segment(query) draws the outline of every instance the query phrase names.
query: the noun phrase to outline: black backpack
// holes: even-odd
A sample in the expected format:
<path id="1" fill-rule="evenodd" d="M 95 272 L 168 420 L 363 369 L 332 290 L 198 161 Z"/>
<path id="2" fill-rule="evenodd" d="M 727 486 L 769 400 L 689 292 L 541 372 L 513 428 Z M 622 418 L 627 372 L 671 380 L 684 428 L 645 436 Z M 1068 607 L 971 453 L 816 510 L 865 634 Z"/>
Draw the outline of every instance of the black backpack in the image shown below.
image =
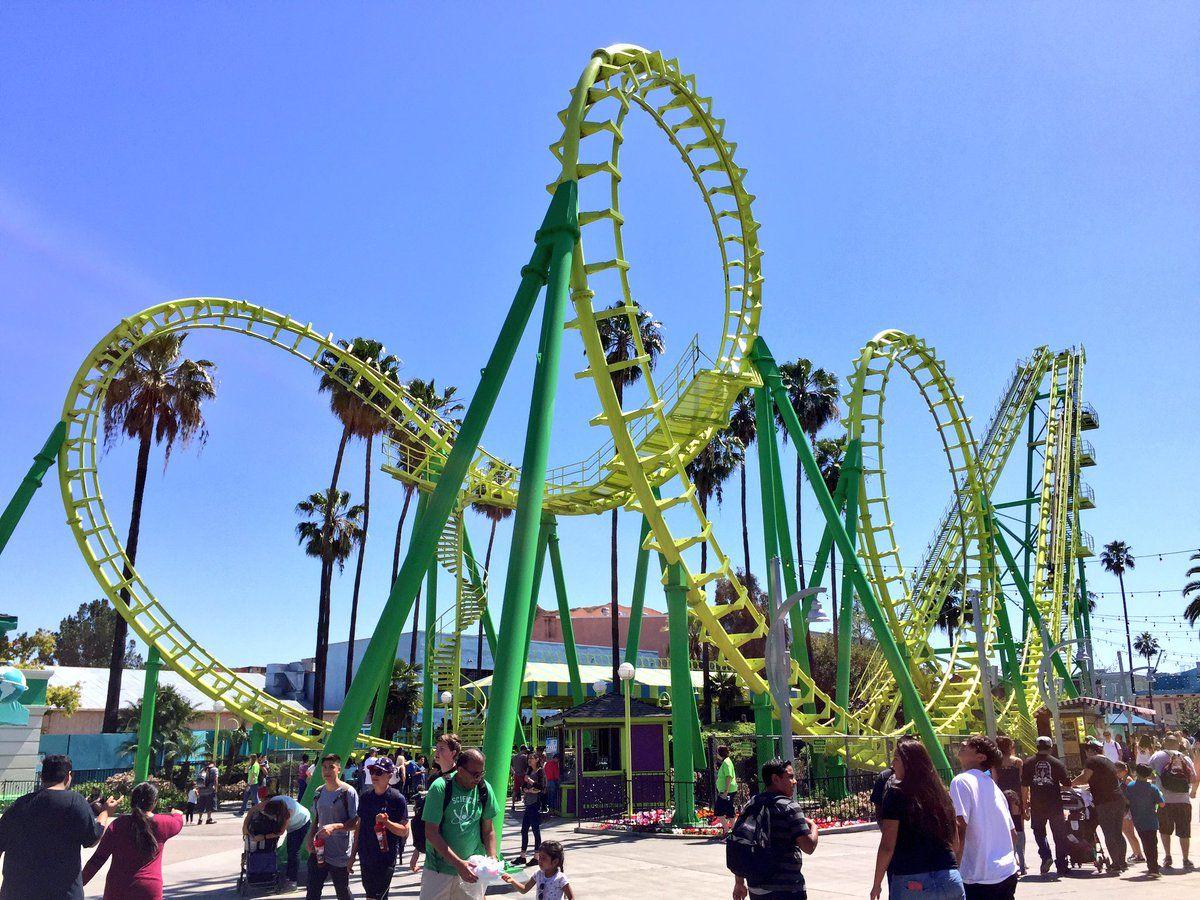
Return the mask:
<path id="1" fill-rule="evenodd" d="M 427 852 L 425 823 L 422 816 L 428 793 L 423 795 L 419 795 L 415 802 L 413 814 L 410 819 L 410 835 L 414 848 L 423 853 Z M 452 772 L 438 778 L 450 778 L 443 796 L 443 805 L 442 814 L 444 819 L 445 813 L 449 806 L 453 788 Z M 478 787 L 481 805 L 484 810 L 487 806 L 489 801 L 488 785 L 486 781 L 481 781 Z"/>
<path id="2" fill-rule="evenodd" d="M 776 798 L 759 795 L 746 806 L 738 817 L 726 840 L 726 864 L 728 869 L 735 874 L 752 881 L 765 881 L 774 869 L 774 856 L 771 844 L 771 830 L 772 808 Z"/>

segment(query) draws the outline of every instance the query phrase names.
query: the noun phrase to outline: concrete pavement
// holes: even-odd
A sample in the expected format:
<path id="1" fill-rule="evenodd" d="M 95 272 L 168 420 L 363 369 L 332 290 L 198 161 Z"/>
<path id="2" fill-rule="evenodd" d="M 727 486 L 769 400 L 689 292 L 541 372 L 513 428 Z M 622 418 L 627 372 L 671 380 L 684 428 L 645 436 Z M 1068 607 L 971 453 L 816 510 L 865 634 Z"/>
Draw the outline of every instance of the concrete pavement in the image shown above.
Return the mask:
<path id="1" fill-rule="evenodd" d="M 724 900 L 730 896 L 732 880 L 724 865 L 724 845 L 704 840 L 577 834 L 571 825 L 557 824 L 543 828 L 543 837 L 561 840 L 566 848 L 566 871 L 580 900 L 627 900 L 631 898 L 694 898 L 698 900 Z M 240 819 L 223 812 L 215 825 L 188 826 L 167 845 L 164 871 L 167 899 L 234 895 L 240 855 Z M 1019 886 L 1017 896 L 1037 898 L 1078 897 L 1162 900 L 1195 896 L 1200 887 L 1200 872 L 1167 871 L 1161 881 L 1151 882 L 1144 876 L 1144 864 L 1134 864 L 1124 877 L 1096 876 L 1088 869 L 1057 881 L 1028 875 Z M 879 835 L 875 831 L 823 836 L 814 856 L 804 858 L 809 897 L 814 900 L 867 899 Z M 393 880 L 392 898 L 411 898 L 419 896 L 419 877 L 404 870 Z M 502 847 L 510 855 L 519 850 L 519 822 L 508 820 Z M 104 870 L 86 889 L 88 900 L 102 898 Z M 487 896 L 519 895 L 504 885 L 492 889 Z M 331 886 L 326 886 L 326 897 L 333 897 Z M 286 896 L 303 897 L 302 890 Z M 1030 840 L 1031 859 L 1037 860 Z"/>

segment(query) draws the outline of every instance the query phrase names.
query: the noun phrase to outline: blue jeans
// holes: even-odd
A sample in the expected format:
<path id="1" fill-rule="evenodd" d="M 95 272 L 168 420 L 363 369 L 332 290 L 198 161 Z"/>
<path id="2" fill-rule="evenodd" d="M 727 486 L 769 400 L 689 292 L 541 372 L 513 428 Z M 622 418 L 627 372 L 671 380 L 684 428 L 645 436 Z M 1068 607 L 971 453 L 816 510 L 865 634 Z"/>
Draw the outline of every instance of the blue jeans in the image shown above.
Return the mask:
<path id="1" fill-rule="evenodd" d="M 965 893 L 961 876 L 957 869 L 889 876 L 889 900 L 963 900 Z M 909 885 L 920 885 L 914 888 Z"/>
<path id="2" fill-rule="evenodd" d="M 239 811 L 239 815 L 244 815 L 248 807 L 257 804 L 258 789 L 257 785 L 248 785 L 245 790 L 243 795 L 241 807 Z"/>
<path id="3" fill-rule="evenodd" d="M 546 786 L 547 786 L 545 801 L 547 810 L 552 814 L 557 815 L 559 812 L 560 802 L 559 798 L 560 792 L 560 781 L 556 779 L 554 780 L 547 780 Z"/>
<path id="4" fill-rule="evenodd" d="M 289 831 L 286 836 L 286 877 L 293 882 L 298 882 L 298 863 L 299 853 L 309 829 L 305 827 Z"/>

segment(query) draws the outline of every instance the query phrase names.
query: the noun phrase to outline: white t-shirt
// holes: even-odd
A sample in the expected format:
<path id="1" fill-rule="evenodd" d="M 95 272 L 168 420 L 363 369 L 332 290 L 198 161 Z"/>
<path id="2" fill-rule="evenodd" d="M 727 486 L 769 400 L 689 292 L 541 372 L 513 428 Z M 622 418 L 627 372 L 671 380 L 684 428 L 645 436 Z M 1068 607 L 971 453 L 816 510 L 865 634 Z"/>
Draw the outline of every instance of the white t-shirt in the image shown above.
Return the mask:
<path id="1" fill-rule="evenodd" d="M 560 870 L 552 876 L 547 876 L 539 869 L 535 875 L 535 896 L 540 900 L 562 900 L 565 888 L 569 882 L 564 872 Z"/>
<path id="2" fill-rule="evenodd" d="M 955 813 L 967 823 L 961 862 L 959 869 L 963 881 L 968 884 L 998 884 L 1018 872 L 1011 833 L 1013 825 L 1007 800 L 989 774 L 977 769 L 971 769 L 955 777 L 951 782 L 950 791 Z"/>
<path id="3" fill-rule="evenodd" d="M 1114 762 L 1118 762 L 1121 761 L 1119 748 L 1115 741 L 1107 741 L 1103 743 L 1103 754 L 1109 759 Z"/>
<path id="4" fill-rule="evenodd" d="M 311 820 L 310 814 L 306 808 L 298 803 L 296 799 L 287 795 L 277 795 L 269 799 L 284 802 L 288 809 L 289 819 L 286 826 L 289 833 L 302 829 L 307 829 Z"/>

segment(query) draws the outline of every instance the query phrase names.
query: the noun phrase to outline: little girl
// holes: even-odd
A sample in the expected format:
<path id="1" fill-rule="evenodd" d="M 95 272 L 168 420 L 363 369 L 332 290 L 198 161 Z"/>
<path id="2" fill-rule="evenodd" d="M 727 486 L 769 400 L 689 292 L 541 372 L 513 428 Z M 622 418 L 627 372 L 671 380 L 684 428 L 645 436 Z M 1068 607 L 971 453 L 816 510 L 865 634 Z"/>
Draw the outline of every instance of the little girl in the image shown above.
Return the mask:
<path id="1" fill-rule="evenodd" d="M 564 872 L 564 850 L 561 843 L 556 841 L 545 841 L 540 844 L 536 855 L 539 869 L 529 880 L 522 884 L 510 875 L 506 873 L 501 876 L 503 880 L 523 894 L 536 886 L 538 900 L 574 900 L 574 895 Z"/>
<path id="2" fill-rule="evenodd" d="M 187 794 L 185 812 L 185 821 L 189 824 L 193 822 L 193 818 L 198 802 L 198 791 L 194 783 Z"/>

